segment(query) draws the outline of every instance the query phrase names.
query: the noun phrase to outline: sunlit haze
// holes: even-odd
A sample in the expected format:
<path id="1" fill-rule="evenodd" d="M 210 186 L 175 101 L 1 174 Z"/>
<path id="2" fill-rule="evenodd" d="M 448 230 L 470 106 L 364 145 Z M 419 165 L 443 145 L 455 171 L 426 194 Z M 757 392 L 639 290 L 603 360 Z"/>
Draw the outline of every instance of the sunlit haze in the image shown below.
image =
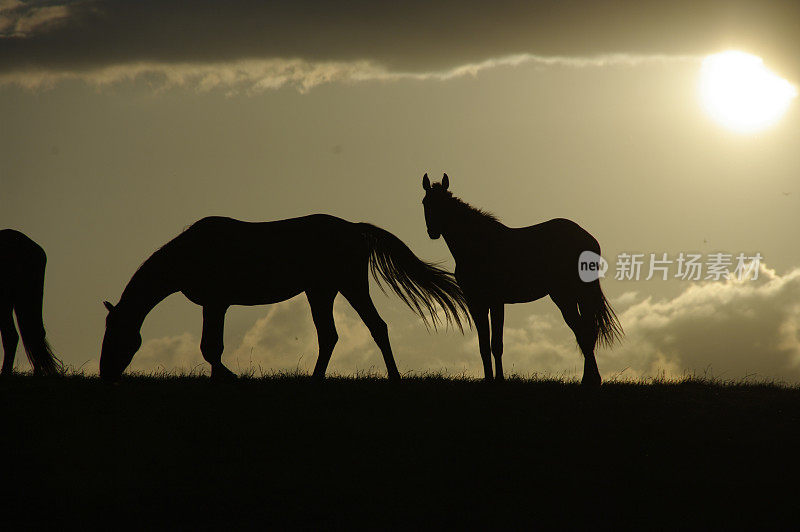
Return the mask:
<path id="1" fill-rule="evenodd" d="M 743 133 L 756 132 L 772 125 L 782 117 L 797 94 L 797 89 L 789 82 L 767 68 L 761 58 L 741 51 L 730 50 L 708 56 L 703 62 L 700 77 L 700 94 L 704 108 L 719 123 L 732 130 Z"/>

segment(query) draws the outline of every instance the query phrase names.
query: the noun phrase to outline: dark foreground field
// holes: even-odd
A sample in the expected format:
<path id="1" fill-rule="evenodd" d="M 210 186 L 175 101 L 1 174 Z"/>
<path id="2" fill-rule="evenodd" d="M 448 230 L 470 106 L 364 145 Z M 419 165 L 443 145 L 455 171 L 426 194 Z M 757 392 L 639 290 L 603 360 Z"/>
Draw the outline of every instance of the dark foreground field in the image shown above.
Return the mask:
<path id="1" fill-rule="evenodd" d="M 800 393 L 799 389 L 762 385 L 724 385 L 695 382 L 676 384 L 606 384 L 598 391 L 588 393 L 575 384 L 550 381 L 510 381 L 500 386 L 465 380 L 413 379 L 394 385 L 380 379 L 333 379 L 319 385 L 298 377 L 277 377 L 216 384 L 205 378 L 130 378 L 112 387 L 92 378 L 38 379 L 22 376 L 0 381 L 1 488 L 12 493 L 0 502 L 1 518 L 22 517 L 32 526 L 54 520 L 114 528 L 150 524 L 160 527 L 292 526 L 315 529 L 328 527 L 541 526 L 610 528 L 620 526 L 652 528 L 745 525 L 795 527 L 800 514 L 797 488 L 800 470 Z"/>

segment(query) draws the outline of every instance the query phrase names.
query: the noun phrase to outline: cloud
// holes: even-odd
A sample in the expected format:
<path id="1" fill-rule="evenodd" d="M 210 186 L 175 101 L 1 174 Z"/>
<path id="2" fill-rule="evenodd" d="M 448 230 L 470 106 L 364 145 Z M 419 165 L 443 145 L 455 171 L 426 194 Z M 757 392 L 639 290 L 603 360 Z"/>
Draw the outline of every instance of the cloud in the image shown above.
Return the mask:
<path id="1" fill-rule="evenodd" d="M 128 371 L 141 371 L 147 373 L 161 371 L 197 371 L 208 370 L 208 365 L 201 356 L 199 347 L 200 341 L 190 333 L 184 333 L 180 335 L 147 340 L 134 357 Z"/>
<path id="2" fill-rule="evenodd" d="M 266 315 L 255 323 L 245 334 L 238 346 L 227 346 L 223 354 L 223 363 L 238 374 L 252 370 L 258 375 L 271 372 L 299 370 L 310 374 L 316 362 L 318 352 L 316 333 L 305 296 L 298 296 L 288 301 L 271 305 Z M 377 348 L 367 329 L 346 302 L 338 301 L 335 306 L 334 313 L 339 339 L 327 373 L 349 374 L 361 371 L 385 370 Z M 146 340 L 133 359 L 128 371 L 139 371 L 147 373 L 163 371 L 171 372 L 180 371 L 209 374 L 210 366 L 202 357 L 200 350 L 200 340 L 188 332 L 183 334 Z"/>
<path id="3" fill-rule="evenodd" d="M 629 291 L 613 301 L 626 333 L 623 343 L 611 349 L 597 350 L 598 363 L 604 378 L 679 377 L 688 374 L 705 374 L 725 379 L 757 378 L 800 382 L 800 267 L 781 276 L 762 265 L 758 280 L 691 283 L 674 298 L 656 301 Z M 305 298 L 300 296 L 274 306 L 247 331 L 238 347 L 227 349 L 222 360 L 235 371 L 293 371 L 312 372 L 317 356 L 316 334 Z M 518 326 L 506 325 L 504 334 L 506 374 L 581 377 L 583 361 L 572 334 L 555 309 L 553 313 L 528 315 Z M 468 331 L 466 337 L 454 332 L 427 333 L 419 320 L 407 313 L 393 312 L 385 317 L 400 371 L 418 373 L 428 371 L 483 376 L 475 331 Z M 366 327 L 342 297 L 337 299 L 334 312 L 339 338 L 328 373 L 349 374 L 367 370 L 385 374 L 384 362 Z M 147 341 L 135 358 L 131 369 L 151 371 L 161 368 L 190 370 L 199 366 L 208 370 L 199 353 L 199 340 L 187 334 Z"/>
<path id="4" fill-rule="evenodd" d="M 476 76 L 483 71 L 495 68 L 528 65 L 543 67 L 586 68 L 619 67 L 632 67 L 648 64 L 664 64 L 694 62 L 699 63 L 703 58 L 699 56 L 641 56 L 620 54 L 592 57 L 547 57 L 528 54 L 520 54 L 455 67 L 447 70 L 423 72 L 392 72 L 375 63 L 367 61 L 345 62 L 313 62 L 297 59 L 241 60 L 224 63 L 181 63 L 177 64 L 151 63 L 120 64 L 87 71 L 34 70 L 0 74 L 0 85 L 16 85 L 29 89 L 51 88 L 63 81 L 78 80 L 96 87 L 104 87 L 128 81 L 145 80 L 158 90 L 180 87 L 202 91 L 223 90 L 230 94 L 241 92 L 251 94 L 289 86 L 303 92 L 319 85 L 335 82 L 353 83 L 372 81 L 386 82 L 406 80 L 423 81 L 444 81 L 469 76 Z"/>
<path id="5" fill-rule="evenodd" d="M 237 366 L 243 370 L 253 368 L 256 372 L 289 371 L 299 370 L 305 373 L 311 373 L 317 360 L 318 350 L 316 330 L 313 324 L 308 303 L 304 296 L 299 296 L 288 301 L 272 305 L 266 315 L 255 323 L 245 334 L 240 346 L 222 359 L 234 370 Z M 385 370 L 379 351 L 366 327 L 345 301 L 339 296 L 334 306 L 334 318 L 339 338 L 328 369 L 329 374 L 339 373 L 349 374 L 372 369 Z"/>
<path id="6" fill-rule="evenodd" d="M 657 374 L 662 371 L 668 375 L 678 376 L 686 371 L 703 373 L 707 368 L 714 375 L 722 378 L 739 379 L 748 376 L 770 379 L 775 378 L 795 382 L 800 381 L 800 268 L 781 276 L 762 265 L 758 280 L 711 282 L 691 285 L 674 299 L 654 302 L 650 297 L 633 305 L 622 313 L 621 318 L 628 334 L 624 346 L 603 355 L 606 367 L 612 371 L 621 371 L 628 366 L 632 376 Z"/>
<path id="7" fill-rule="evenodd" d="M 62 80 L 78 79 L 99 85 L 137 79 L 155 79 L 157 87 L 190 86 L 199 89 L 219 88 L 253 92 L 289 85 L 302 90 L 333 81 L 397 80 L 402 79 L 440 80 L 475 74 L 488 68 L 534 64 L 541 66 L 593 67 L 691 60 L 726 46 L 758 44 L 757 53 L 775 52 L 767 62 L 781 72 L 796 62 L 792 53 L 800 38 L 787 21 L 800 18 L 800 6 L 795 3 L 742 2 L 733 10 L 711 0 L 668 2 L 646 1 L 546 3 L 509 1 L 486 3 L 475 0 L 428 2 L 357 1 L 343 4 L 318 0 L 283 2 L 155 0 L 92 0 L 25 3 L 7 0 L 0 3 L 0 81 L 28 87 L 48 87 Z"/>
<path id="8" fill-rule="evenodd" d="M 17 0 L 1 0 L 0 5 L 0 38 L 14 37 L 23 38 L 45 31 L 67 21 L 69 14 L 69 6 L 63 5 L 31 6 Z"/>
<path id="9" fill-rule="evenodd" d="M 605 379 L 619 375 L 628 378 L 663 376 L 678 377 L 688 374 L 708 375 L 733 380 L 749 377 L 800 382 L 800 268 L 781 276 L 762 265 L 758 280 L 693 283 L 673 299 L 655 301 L 649 297 L 634 303 L 636 292 L 625 293 L 614 302 L 618 311 L 627 306 L 619 315 L 626 333 L 625 341 L 613 349 L 600 349 L 596 356 Z M 531 316 L 525 327 L 505 331 L 507 361 L 515 360 L 523 370 L 580 375 L 580 365 L 575 373 L 575 343 L 561 323 L 549 316 Z"/>

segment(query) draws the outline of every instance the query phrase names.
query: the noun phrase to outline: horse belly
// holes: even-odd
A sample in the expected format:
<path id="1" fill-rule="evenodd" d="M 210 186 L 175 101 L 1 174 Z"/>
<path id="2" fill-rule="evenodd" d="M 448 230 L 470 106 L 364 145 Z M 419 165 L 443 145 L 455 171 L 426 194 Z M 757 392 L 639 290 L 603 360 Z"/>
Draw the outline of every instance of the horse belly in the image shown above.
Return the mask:
<path id="1" fill-rule="evenodd" d="M 457 281 L 468 297 L 480 299 L 488 302 L 519 303 L 533 301 L 546 296 L 549 292 L 548 288 L 537 268 L 533 267 L 528 268 L 517 265 L 503 270 L 485 269 L 464 271 L 457 268 L 456 275 Z"/>
<path id="2" fill-rule="evenodd" d="M 532 289 L 525 291 L 516 291 L 503 294 L 501 299 L 503 303 L 509 304 L 531 302 L 542 298 L 548 295 L 548 291 L 540 287 L 538 288 Z"/>
<path id="3" fill-rule="evenodd" d="M 215 269 L 210 268 L 189 280 L 182 292 L 192 301 L 200 305 L 215 303 L 230 305 L 256 305 L 273 303 L 286 300 L 304 291 L 306 283 L 302 270 L 288 265 L 276 268 L 274 264 L 253 265 L 247 264 L 232 268 Z"/>

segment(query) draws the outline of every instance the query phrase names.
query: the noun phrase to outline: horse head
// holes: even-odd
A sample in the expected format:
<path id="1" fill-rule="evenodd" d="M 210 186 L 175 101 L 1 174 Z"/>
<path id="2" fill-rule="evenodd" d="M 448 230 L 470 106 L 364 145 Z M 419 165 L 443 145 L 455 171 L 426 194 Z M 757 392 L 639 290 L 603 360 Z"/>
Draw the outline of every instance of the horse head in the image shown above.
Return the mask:
<path id="1" fill-rule="evenodd" d="M 423 188 L 425 191 L 425 196 L 422 201 L 424 210 L 424 214 L 428 233 L 431 239 L 438 239 L 442 233 L 442 211 L 445 203 L 453 194 L 448 191 L 449 185 L 449 179 L 446 173 L 444 173 L 441 183 L 431 183 L 426 172 L 423 178 Z"/>
<path id="2" fill-rule="evenodd" d="M 103 380 L 110 381 L 118 380 L 131 361 L 134 355 L 141 345 L 142 339 L 138 329 L 129 318 L 116 307 L 107 301 L 103 301 L 108 313 L 106 320 L 106 329 L 102 344 L 100 363 L 100 375 Z"/>

